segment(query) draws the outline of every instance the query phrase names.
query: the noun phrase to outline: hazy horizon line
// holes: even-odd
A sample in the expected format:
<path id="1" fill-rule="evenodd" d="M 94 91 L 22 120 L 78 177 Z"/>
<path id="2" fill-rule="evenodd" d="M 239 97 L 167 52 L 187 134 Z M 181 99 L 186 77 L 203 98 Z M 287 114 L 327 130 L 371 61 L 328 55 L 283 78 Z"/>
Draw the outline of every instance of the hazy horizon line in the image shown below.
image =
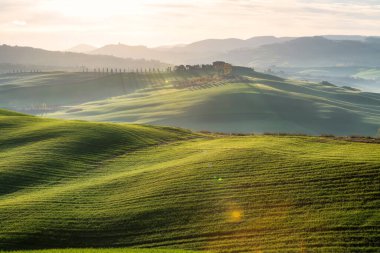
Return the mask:
<path id="1" fill-rule="evenodd" d="M 89 46 L 93 47 L 97 49 L 110 45 L 123 45 L 133 47 L 145 47 L 149 49 L 165 48 L 169 48 L 185 46 L 193 44 L 199 42 L 210 40 L 247 40 L 255 38 L 264 37 L 287 38 L 292 38 L 323 37 L 330 36 L 365 37 L 379 37 L 380 39 L 380 35 L 364 34 L 316 34 L 314 35 L 287 36 L 273 35 L 262 35 L 252 36 L 245 38 L 234 37 L 212 38 L 214 37 L 209 38 L 205 38 L 200 40 L 195 40 L 187 42 L 182 42 L 170 44 L 164 44 L 156 46 L 150 46 L 147 44 L 135 44 L 131 43 L 131 44 L 124 42 L 119 42 L 109 43 L 101 45 L 93 45 L 95 44 L 85 42 L 79 43 L 68 48 L 60 48 L 54 49 L 32 45 L 7 43 L 2 43 L 2 45 L 6 45 L 14 47 L 28 47 L 46 50 L 49 51 L 61 51 L 66 52 L 69 50 L 79 46 Z"/>

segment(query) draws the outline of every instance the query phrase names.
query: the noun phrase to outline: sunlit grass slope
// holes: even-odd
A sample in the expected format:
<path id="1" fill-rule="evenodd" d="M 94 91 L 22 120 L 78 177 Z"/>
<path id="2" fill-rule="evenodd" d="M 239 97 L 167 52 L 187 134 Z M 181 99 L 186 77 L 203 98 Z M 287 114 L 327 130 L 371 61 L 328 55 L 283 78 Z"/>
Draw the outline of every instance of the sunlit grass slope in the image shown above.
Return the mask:
<path id="1" fill-rule="evenodd" d="M 4 194 L 17 192 L 27 186 L 32 187 L 42 184 L 51 184 L 56 181 L 62 180 L 62 176 L 70 178 L 76 178 L 97 168 L 106 160 L 127 152 L 131 152 L 145 147 L 183 138 L 192 137 L 192 133 L 176 129 L 156 127 L 149 127 L 133 125 L 113 125 L 101 123 L 89 123 L 77 121 L 43 120 L 36 117 L 20 115 L 6 111 L 0 111 L 0 127 L 1 131 L 0 140 L 0 193 Z"/>
<path id="2" fill-rule="evenodd" d="M 93 73 L 51 72 L 43 73 L 24 73 L 0 74 L 0 107 L 14 109 L 33 113 L 39 109 L 49 109 L 53 110 L 62 106 L 72 105 L 115 96 L 129 94 L 138 89 L 163 85 L 167 79 L 174 80 L 183 80 L 195 75 L 190 75 L 186 73 L 119 73 L 115 74 L 107 73 Z"/>
<path id="3" fill-rule="evenodd" d="M 144 123 L 184 127 L 194 130 L 205 130 L 225 132 L 254 132 L 258 133 L 269 132 L 282 132 L 316 134 L 359 135 L 375 135 L 380 125 L 380 94 L 360 92 L 334 86 L 290 80 L 283 80 L 255 72 L 238 74 L 241 79 L 217 81 L 206 81 L 203 85 L 189 86 L 185 88 L 176 86 L 177 81 L 168 76 L 166 82 L 156 86 L 138 90 L 128 94 L 77 105 L 48 115 L 48 116 L 72 119 L 82 119 L 98 121 L 109 121 L 139 123 Z"/>
<path id="4" fill-rule="evenodd" d="M 176 129 L 136 125 L 97 123 L 43 119 L 0 111 L 0 249 L 101 248 L 113 247 L 186 249 L 191 250 L 210 250 L 220 252 L 276 252 L 280 251 L 303 252 L 371 252 L 379 250 L 380 218 L 380 145 L 348 142 L 318 137 L 230 136 L 202 135 Z"/>
<path id="5" fill-rule="evenodd" d="M 38 250 L 30 250 L 10 251 L 13 253 L 194 253 L 199 251 L 192 251 L 177 249 L 178 250 L 162 249 L 130 249 L 126 248 L 110 249 L 97 249 L 91 248 L 89 249 L 60 249 Z M 0 253 L 9 253 L 9 251 L 0 251 Z"/>

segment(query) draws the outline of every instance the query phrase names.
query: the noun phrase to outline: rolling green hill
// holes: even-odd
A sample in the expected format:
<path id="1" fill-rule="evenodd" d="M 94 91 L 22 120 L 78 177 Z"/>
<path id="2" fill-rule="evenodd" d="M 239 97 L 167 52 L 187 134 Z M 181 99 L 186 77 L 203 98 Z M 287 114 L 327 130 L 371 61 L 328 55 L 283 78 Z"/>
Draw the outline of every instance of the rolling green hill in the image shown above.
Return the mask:
<path id="1" fill-rule="evenodd" d="M 63 106 L 67 106 L 130 93 L 137 89 L 139 89 L 154 85 L 157 80 L 151 76 L 140 74 L 125 74 L 95 73 L 53 72 L 47 72 L 43 73 L 28 73 L 6 74 L 0 75 L 0 107 L 33 113 L 39 113 L 57 109 Z"/>
<path id="2" fill-rule="evenodd" d="M 65 73 L 61 72 L 45 73 L 28 73 L 0 75 L 0 107 L 48 117 L 100 121 L 143 123 L 181 127 L 199 131 L 204 130 L 223 132 L 241 132 L 248 133 L 279 132 L 317 134 L 356 135 L 375 135 L 380 127 L 380 94 L 361 92 L 330 85 L 282 79 L 243 68 L 235 68 L 234 76 L 228 78 L 216 76 L 213 72 L 197 71 L 162 73 L 123 73 L 111 74 L 89 73 Z"/>
<path id="3" fill-rule="evenodd" d="M 179 76 L 175 74 L 170 76 L 160 75 L 162 78 L 156 78 L 156 85 L 136 90 L 125 95 L 93 101 L 70 107 L 47 115 L 49 117 L 56 117 L 70 119 L 82 119 L 100 121 L 143 123 L 183 127 L 198 131 L 203 130 L 222 132 L 241 132 L 248 133 L 279 132 L 317 134 L 355 135 L 375 135 L 380 127 L 380 94 L 353 91 L 349 89 L 327 85 L 290 80 L 284 80 L 268 75 L 253 72 L 241 73 L 236 78 L 216 80 L 209 76 L 201 78 L 196 75 Z"/>
<path id="4" fill-rule="evenodd" d="M 91 248 L 87 249 L 60 249 L 38 250 L 30 250 L 10 251 L 13 253 L 191 253 L 200 252 L 198 251 L 192 251 L 184 250 L 176 249 L 178 250 L 162 249 L 131 249 L 127 248 L 109 249 L 98 249 Z M 0 253 L 10 252 L 8 251 L 0 251 Z"/>
<path id="5" fill-rule="evenodd" d="M 97 123 L 44 119 L 0 110 L 0 249 L 102 248 L 115 247 L 184 249 L 189 250 L 208 250 L 220 252 L 315 252 L 374 252 L 379 250 L 380 218 L 380 177 L 380 144 L 359 143 L 320 137 L 280 136 L 231 136 L 194 133 L 180 129 L 140 125 Z"/>

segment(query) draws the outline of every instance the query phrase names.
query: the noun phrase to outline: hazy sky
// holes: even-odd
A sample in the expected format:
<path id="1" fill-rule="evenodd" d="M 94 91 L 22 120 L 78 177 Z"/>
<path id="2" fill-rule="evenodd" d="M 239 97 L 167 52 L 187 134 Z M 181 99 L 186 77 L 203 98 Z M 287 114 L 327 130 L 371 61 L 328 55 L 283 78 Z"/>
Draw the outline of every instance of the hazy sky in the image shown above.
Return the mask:
<path id="1" fill-rule="evenodd" d="M 114 43 L 155 46 L 191 42 L 207 38 L 227 38 L 231 37 L 246 38 L 262 35 L 291 36 L 334 34 L 380 35 L 380 0 L 226 0 L 105 0 L 0 0 L 0 44 L 25 45 L 50 49 L 66 49 L 81 43 L 91 44 L 97 46 Z"/>

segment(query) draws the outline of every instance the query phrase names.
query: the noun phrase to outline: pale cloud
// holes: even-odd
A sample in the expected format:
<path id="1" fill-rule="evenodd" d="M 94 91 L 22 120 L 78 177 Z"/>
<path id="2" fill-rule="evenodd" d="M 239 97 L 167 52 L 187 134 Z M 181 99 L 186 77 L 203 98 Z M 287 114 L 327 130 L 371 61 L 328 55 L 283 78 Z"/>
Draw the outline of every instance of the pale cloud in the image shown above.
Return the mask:
<path id="1" fill-rule="evenodd" d="M 109 0 L 0 0 L 0 25 L 1 43 L 36 46 L 51 49 L 64 49 L 80 43 L 87 43 L 97 45 L 120 42 L 128 44 L 143 44 L 151 46 L 188 42 L 208 38 L 219 38 L 234 37 L 245 38 L 261 35 L 294 36 L 301 36 L 327 34 L 347 34 L 380 35 L 380 0 L 364 0 L 360 1 L 346 0 L 226 0 Z"/>

